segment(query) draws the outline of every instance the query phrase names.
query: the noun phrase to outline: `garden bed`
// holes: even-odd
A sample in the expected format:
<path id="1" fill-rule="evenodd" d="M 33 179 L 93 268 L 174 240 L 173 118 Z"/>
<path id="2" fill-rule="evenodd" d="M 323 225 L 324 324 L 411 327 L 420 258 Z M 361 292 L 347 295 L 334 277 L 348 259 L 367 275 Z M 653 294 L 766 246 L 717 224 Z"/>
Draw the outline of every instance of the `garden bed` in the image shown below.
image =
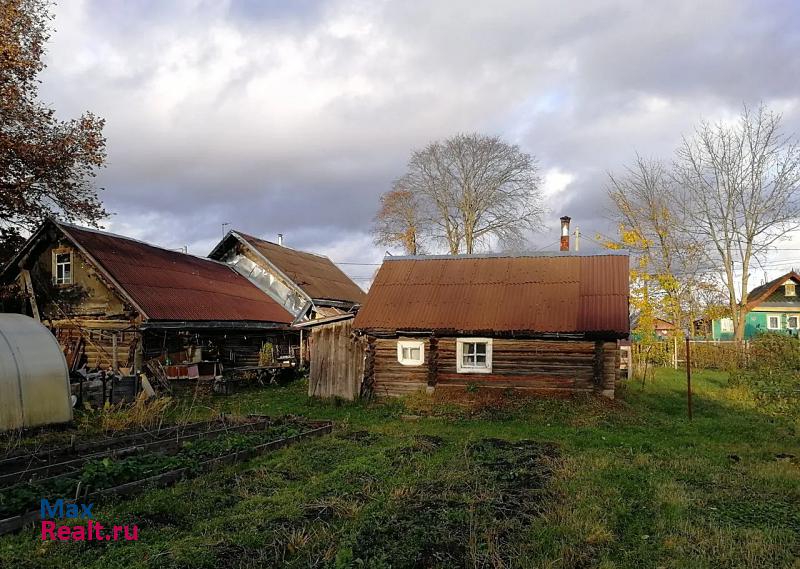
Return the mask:
<path id="1" fill-rule="evenodd" d="M 151 441 L 134 453 L 119 454 L 112 452 L 81 457 L 73 470 L 45 478 L 31 480 L 0 488 L 0 535 L 18 529 L 31 522 L 39 519 L 38 501 L 45 498 L 52 500 L 61 498 L 84 502 L 99 501 L 109 495 L 127 495 L 153 485 L 163 486 L 209 470 L 219 465 L 245 460 L 262 453 L 289 445 L 309 437 L 325 434 L 332 430 L 332 422 L 309 422 L 292 419 L 277 421 L 262 417 L 232 429 L 226 428 L 194 433 L 176 439 L 173 433 L 163 440 Z"/>

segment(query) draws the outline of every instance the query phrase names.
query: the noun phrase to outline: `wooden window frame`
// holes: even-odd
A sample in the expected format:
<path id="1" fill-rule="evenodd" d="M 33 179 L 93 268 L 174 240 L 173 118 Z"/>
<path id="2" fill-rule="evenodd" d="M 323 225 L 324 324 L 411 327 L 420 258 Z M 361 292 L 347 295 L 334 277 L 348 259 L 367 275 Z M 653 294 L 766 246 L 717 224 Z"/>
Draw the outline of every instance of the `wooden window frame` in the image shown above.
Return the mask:
<path id="1" fill-rule="evenodd" d="M 796 330 L 800 329 L 800 316 L 796 315 L 787 315 L 787 324 L 786 328 L 792 330 Z M 794 326 L 790 325 L 793 318 L 795 322 Z"/>
<path id="2" fill-rule="evenodd" d="M 732 318 L 721 318 L 720 321 L 720 333 L 733 333 L 734 331 L 733 322 Z M 727 322 L 728 326 L 725 325 Z"/>
<path id="3" fill-rule="evenodd" d="M 75 258 L 72 250 L 65 248 L 52 249 L 52 281 L 55 286 L 71 286 L 74 282 L 74 260 Z M 60 281 L 58 275 L 58 270 L 59 266 L 64 264 L 58 262 L 58 255 L 69 255 L 69 279 Z"/>
<path id="4" fill-rule="evenodd" d="M 767 318 L 767 329 L 770 330 L 780 330 L 781 328 L 781 316 L 779 315 L 769 315 L 768 313 Z M 772 317 L 777 319 L 777 326 L 774 327 L 770 325 Z"/>
<path id="5" fill-rule="evenodd" d="M 470 374 L 470 373 L 487 374 L 492 373 L 493 362 L 492 361 L 492 348 L 493 338 L 457 338 L 456 343 L 456 353 L 457 373 Z M 464 365 L 463 359 L 464 355 L 464 346 L 470 344 L 486 344 L 486 366 L 474 366 Z"/>
<path id="6" fill-rule="evenodd" d="M 406 366 L 420 366 L 424 364 L 425 360 L 425 342 L 421 340 L 397 340 L 397 359 L 400 364 Z M 420 355 L 419 359 L 405 358 L 403 354 L 404 349 L 414 349 L 416 348 L 420 349 Z"/>
<path id="7" fill-rule="evenodd" d="M 797 296 L 796 291 L 796 283 L 792 282 L 788 282 L 784 284 L 784 296 L 789 297 L 795 297 Z"/>

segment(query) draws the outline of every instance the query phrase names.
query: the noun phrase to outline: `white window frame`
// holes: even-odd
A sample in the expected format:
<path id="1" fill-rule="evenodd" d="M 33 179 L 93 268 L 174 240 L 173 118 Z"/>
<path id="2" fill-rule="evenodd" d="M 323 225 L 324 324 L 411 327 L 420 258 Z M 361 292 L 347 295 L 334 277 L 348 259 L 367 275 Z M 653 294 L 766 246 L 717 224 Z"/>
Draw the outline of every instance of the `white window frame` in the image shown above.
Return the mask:
<path id="1" fill-rule="evenodd" d="M 730 318 L 721 318 L 720 321 L 720 333 L 733 333 L 734 331 L 733 324 L 733 320 Z"/>
<path id="2" fill-rule="evenodd" d="M 457 369 L 457 373 L 492 373 L 492 338 L 458 338 L 456 342 Z M 465 366 L 463 363 L 464 345 L 475 343 L 481 343 L 486 344 L 486 365 L 478 367 L 474 366 Z"/>
<path id="3" fill-rule="evenodd" d="M 787 329 L 795 330 L 800 329 L 800 316 L 796 315 L 787 315 Z M 795 324 L 793 327 L 791 324 L 793 318 L 795 322 Z"/>
<path id="4" fill-rule="evenodd" d="M 780 330 L 781 328 L 781 316 L 779 315 L 768 315 L 767 318 L 767 328 L 770 330 Z M 772 317 L 777 319 L 777 326 L 771 326 Z"/>
<path id="5" fill-rule="evenodd" d="M 787 282 L 784 286 L 784 295 L 787 297 L 795 297 L 797 296 L 796 291 L 796 283 L 792 282 Z"/>
<path id="6" fill-rule="evenodd" d="M 424 347 L 424 341 L 418 340 L 397 340 L 397 359 L 400 364 L 406 366 L 418 366 L 423 365 L 425 360 Z M 419 359 L 409 358 L 405 358 L 403 354 L 404 349 L 411 349 L 418 348 L 420 352 L 420 356 Z"/>
<path id="7" fill-rule="evenodd" d="M 54 250 L 52 254 L 53 272 L 52 279 L 53 277 L 53 283 L 58 286 L 66 285 L 70 285 L 73 283 L 74 271 L 74 257 L 71 250 Z M 59 278 L 58 274 L 60 266 L 68 266 L 69 270 L 69 278 Z M 65 263 L 57 261 L 60 255 L 69 255 L 69 261 Z"/>

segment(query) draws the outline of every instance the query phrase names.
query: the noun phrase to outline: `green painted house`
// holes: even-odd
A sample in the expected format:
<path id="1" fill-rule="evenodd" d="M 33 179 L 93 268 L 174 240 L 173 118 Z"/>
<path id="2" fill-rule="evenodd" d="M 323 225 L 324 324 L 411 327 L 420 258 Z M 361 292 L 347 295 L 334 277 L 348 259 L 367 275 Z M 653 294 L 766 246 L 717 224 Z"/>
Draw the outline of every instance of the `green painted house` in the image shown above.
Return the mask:
<path id="1" fill-rule="evenodd" d="M 797 335 L 800 331 L 800 279 L 800 274 L 793 271 L 753 289 L 748 296 L 748 311 L 745 318 L 744 339 L 749 339 L 761 332 L 769 331 Z M 721 318 L 713 320 L 712 331 L 713 340 L 734 340 L 733 321 L 729 318 Z"/>

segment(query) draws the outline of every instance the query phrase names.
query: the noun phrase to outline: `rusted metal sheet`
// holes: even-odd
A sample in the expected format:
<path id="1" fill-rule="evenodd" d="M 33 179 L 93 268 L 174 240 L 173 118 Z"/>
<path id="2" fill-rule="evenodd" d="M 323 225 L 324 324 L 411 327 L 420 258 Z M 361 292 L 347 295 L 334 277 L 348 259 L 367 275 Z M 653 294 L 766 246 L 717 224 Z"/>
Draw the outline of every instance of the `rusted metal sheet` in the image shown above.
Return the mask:
<path id="1" fill-rule="evenodd" d="M 293 249 L 257 238 L 237 231 L 236 233 L 273 264 L 303 290 L 308 296 L 314 299 L 345 301 L 357 303 L 363 302 L 366 296 L 363 290 L 357 285 L 327 257 Z"/>
<path id="2" fill-rule="evenodd" d="M 558 255 L 552 256 L 419 258 L 386 259 L 377 275 L 366 301 L 355 319 L 354 329 L 370 330 L 540 333 L 611 333 L 625 336 L 629 331 L 628 302 L 628 257 L 623 255 L 607 255 L 587 256 Z"/>
<path id="3" fill-rule="evenodd" d="M 223 263 L 155 247 L 132 239 L 66 225 L 62 229 L 88 253 L 144 312 L 148 320 L 205 321 L 244 321 L 290 323 L 293 318 L 286 310 L 262 292 L 245 278 Z"/>

